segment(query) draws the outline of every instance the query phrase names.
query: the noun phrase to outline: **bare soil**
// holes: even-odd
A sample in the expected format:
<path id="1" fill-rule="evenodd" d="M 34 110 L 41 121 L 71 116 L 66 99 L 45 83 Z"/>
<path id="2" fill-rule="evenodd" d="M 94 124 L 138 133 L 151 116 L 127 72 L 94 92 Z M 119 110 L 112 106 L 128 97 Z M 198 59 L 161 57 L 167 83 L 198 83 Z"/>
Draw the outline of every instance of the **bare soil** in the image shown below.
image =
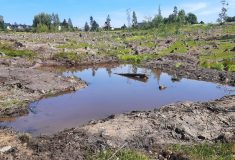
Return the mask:
<path id="1" fill-rule="evenodd" d="M 103 149 L 117 149 L 124 145 L 127 148 L 143 150 L 156 156 L 157 157 L 161 153 L 165 146 L 172 144 L 189 144 L 201 143 L 230 142 L 235 140 L 235 114 L 235 96 L 229 96 L 218 100 L 204 103 L 195 103 L 187 102 L 167 105 L 157 110 L 141 112 L 134 111 L 129 113 L 111 116 L 103 120 L 93 121 L 83 127 L 70 129 L 51 136 L 44 136 L 33 138 L 29 136 L 17 136 L 6 129 L 1 131 L 0 137 L 2 133 L 7 137 L 0 140 L 5 142 L 1 143 L 15 148 L 14 151 L 8 152 L 1 155 L 1 158 L 26 159 L 86 159 L 87 154 L 94 154 Z M 8 141 L 7 142 L 6 138 L 14 140 Z M 14 143 L 21 141 L 20 143 Z"/>
<path id="2" fill-rule="evenodd" d="M 0 65 L 0 118 L 13 117 L 22 115 L 27 114 L 28 110 L 27 105 L 31 102 L 36 101 L 42 98 L 58 94 L 62 94 L 64 92 L 70 92 L 86 87 L 86 83 L 78 78 L 72 77 L 65 77 L 60 74 L 54 73 L 55 72 L 44 71 L 28 67 L 23 68 L 18 66 L 12 66 Z"/>

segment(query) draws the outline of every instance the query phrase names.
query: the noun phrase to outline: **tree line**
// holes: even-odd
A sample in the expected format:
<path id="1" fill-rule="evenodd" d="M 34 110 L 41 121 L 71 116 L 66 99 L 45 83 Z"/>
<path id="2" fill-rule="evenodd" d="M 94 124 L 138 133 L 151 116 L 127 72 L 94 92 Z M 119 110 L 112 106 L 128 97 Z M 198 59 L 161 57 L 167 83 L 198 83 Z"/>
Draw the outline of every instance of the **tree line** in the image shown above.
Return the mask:
<path id="1" fill-rule="evenodd" d="M 38 32 L 48 32 L 65 31 L 74 31 L 73 23 L 72 22 L 71 18 L 68 18 L 68 20 L 65 19 L 61 22 L 59 17 L 58 14 L 53 14 L 55 13 L 49 14 L 45 13 L 41 13 L 35 16 L 34 15 L 33 23 L 32 28 L 33 26 L 33 31 Z"/>
<path id="2" fill-rule="evenodd" d="M 161 8 L 159 5 L 158 14 L 154 18 L 150 18 L 141 23 L 138 23 L 137 15 L 135 11 L 131 12 L 129 8 L 127 11 L 127 26 L 125 23 L 120 29 L 146 29 L 157 28 L 168 25 L 174 25 L 178 27 L 187 24 L 199 24 L 198 19 L 196 15 L 192 13 L 187 13 L 182 9 L 180 10 L 175 6 L 172 13 L 167 17 L 163 17 L 162 14 Z M 71 18 L 65 19 L 62 21 L 60 21 L 59 15 L 54 13 L 50 14 L 46 13 L 40 13 L 35 15 L 33 21 L 32 28 L 28 31 L 41 32 L 47 32 L 70 31 L 74 31 L 79 28 L 74 27 Z M 91 15 L 89 22 L 90 23 L 86 22 L 84 26 L 84 31 L 88 32 L 89 31 L 94 32 L 102 30 L 111 30 L 112 28 L 111 23 L 111 19 L 110 15 L 108 15 L 105 22 L 103 27 L 100 26 L 95 19 Z M 223 24 L 226 22 L 235 22 L 235 16 L 230 18 L 227 14 L 228 8 L 228 4 L 226 0 L 221 0 L 222 7 L 218 17 L 217 23 Z M 0 15 L 0 31 L 6 30 L 6 25 L 4 22 L 4 17 Z M 202 21 L 199 23 L 203 24 L 204 22 Z"/>

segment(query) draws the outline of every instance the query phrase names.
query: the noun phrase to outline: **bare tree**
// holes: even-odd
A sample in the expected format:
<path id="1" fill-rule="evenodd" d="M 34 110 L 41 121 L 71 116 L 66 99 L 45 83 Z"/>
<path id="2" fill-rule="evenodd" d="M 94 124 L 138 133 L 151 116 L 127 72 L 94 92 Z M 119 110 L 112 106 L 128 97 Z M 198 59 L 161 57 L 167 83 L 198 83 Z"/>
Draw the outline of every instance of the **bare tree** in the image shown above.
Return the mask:
<path id="1" fill-rule="evenodd" d="M 220 14 L 219 12 L 219 17 L 217 21 L 218 21 L 218 22 L 223 24 L 226 20 L 227 16 L 228 6 L 229 5 L 226 0 L 221 0 L 222 8 Z"/>
<path id="2" fill-rule="evenodd" d="M 128 27 L 129 29 L 131 26 L 131 9 L 130 8 L 126 10 L 127 17 Z"/>

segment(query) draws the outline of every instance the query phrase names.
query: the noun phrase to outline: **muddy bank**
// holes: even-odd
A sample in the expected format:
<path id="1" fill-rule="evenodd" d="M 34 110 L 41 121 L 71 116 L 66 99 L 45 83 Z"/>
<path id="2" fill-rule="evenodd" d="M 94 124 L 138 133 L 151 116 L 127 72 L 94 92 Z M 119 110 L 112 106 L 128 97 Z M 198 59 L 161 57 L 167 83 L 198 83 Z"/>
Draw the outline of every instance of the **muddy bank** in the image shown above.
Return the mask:
<path id="1" fill-rule="evenodd" d="M 235 119 L 234 115 L 235 109 L 235 96 L 229 96 L 218 100 L 204 103 L 196 103 L 186 102 L 168 105 L 152 111 L 140 112 L 134 111 L 130 113 L 111 116 L 103 120 L 93 121 L 89 124 L 81 128 L 75 128 L 67 130 L 51 136 L 44 136 L 33 138 L 29 136 L 18 136 L 15 141 L 21 140 L 20 144 L 14 145 L 14 143 L 7 143 L 4 145 L 9 145 L 15 149 L 11 152 L 7 152 L 0 155 L 2 159 L 6 158 L 35 159 L 85 159 L 88 154 L 92 155 L 96 154 L 99 150 L 112 148 L 113 149 L 117 149 L 124 145 L 124 148 L 129 148 L 143 150 L 156 156 L 167 146 L 171 144 L 188 144 L 203 143 L 230 142 L 235 140 Z M 30 154 L 24 154 L 25 150 L 18 147 L 23 144 Z M 6 133 L 9 135 L 9 131 L 5 130 L 0 131 Z M 10 134 L 11 136 L 15 137 L 15 134 Z"/>
<path id="2" fill-rule="evenodd" d="M 13 117 L 23 115 L 28 113 L 27 105 L 31 102 L 38 100 L 44 97 L 60 94 L 64 92 L 74 91 L 85 87 L 86 83 L 79 79 L 74 77 L 64 77 L 60 74 L 55 73 L 31 68 L 23 68 L 11 66 L 1 65 L 0 68 L 0 118 Z"/>
<path id="3" fill-rule="evenodd" d="M 181 79 L 184 78 L 190 79 L 201 80 L 210 82 L 214 82 L 222 84 L 226 84 L 228 85 L 235 86 L 235 73 L 233 72 L 220 71 L 211 69 L 207 69 L 203 68 L 198 65 L 199 61 L 198 59 L 199 58 L 194 55 L 188 55 L 170 54 L 170 55 L 154 60 L 152 60 L 144 64 L 143 65 L 143 66 L 154 69 L 159 69 L 164 72 L 168 73 L 171 75 L 173 75 L 176 81 Z"/>

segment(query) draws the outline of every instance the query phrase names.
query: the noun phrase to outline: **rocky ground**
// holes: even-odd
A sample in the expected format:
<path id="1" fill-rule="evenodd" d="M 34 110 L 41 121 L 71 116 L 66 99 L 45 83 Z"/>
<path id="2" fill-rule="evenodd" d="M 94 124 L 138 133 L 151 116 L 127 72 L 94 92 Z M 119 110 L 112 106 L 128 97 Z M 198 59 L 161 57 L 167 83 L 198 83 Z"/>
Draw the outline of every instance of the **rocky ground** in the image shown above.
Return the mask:
<path id="1" fill-rule="evenodd" d="M 230 96 L 217 100 L 204 103 L 195 103 L 187 102 L 168 105 L 156 110 L 143 112 L 134 112 L 107 117 L 105 120 L 93 121 L 83 127 L 70 129 L 51 136 L 46 136 L 33 138 L 28 135 L 17 135 L 7 129 L 2 129 L 0 133 L 1 140 L 0 147 L 4 147 L 1 152 L 0 157 L 2 159 L 86 159 L 89 154 L 94 154 L 102 150 L 111 148 L 114 149 L 119 149 L 120 147 L 143 150 L 157 159 L 163 155 L 164 147 L 170 144 L 184 144 L 205 143 L 230 142 L 235 140 L 235 113 L 235 96 Z"/>

